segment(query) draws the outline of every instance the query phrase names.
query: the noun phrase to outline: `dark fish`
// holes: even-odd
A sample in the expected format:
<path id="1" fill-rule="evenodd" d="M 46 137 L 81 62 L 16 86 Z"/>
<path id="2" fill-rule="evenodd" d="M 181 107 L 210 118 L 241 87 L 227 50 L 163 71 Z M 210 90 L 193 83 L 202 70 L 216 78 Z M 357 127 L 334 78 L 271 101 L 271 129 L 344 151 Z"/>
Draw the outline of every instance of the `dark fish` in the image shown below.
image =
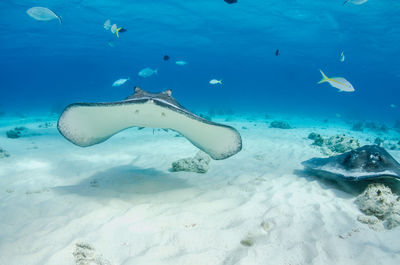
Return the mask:
<path id="1" fill-rule="evenodd" d="M 121 28 L 119 31 L 119 33 L 126 32 L 128 30 L 124 28 Z"/>
<path id="2" fill-rule="evenodd" d="M 163 58 L 164 61 L 167 61 L 171 58 L 167 55 L 165 55 Z"/>
<path id="3" fill-rule="evenodd" d="M 223 0 L 227 3 L 230 4 L 237 3 L 237 0 Z"/>
<path id="4" fill-rule="evenodd" d="M 277 49 L 275 53 L 276 56 L 280 55 L 279 54 L 279 49 Z"/>

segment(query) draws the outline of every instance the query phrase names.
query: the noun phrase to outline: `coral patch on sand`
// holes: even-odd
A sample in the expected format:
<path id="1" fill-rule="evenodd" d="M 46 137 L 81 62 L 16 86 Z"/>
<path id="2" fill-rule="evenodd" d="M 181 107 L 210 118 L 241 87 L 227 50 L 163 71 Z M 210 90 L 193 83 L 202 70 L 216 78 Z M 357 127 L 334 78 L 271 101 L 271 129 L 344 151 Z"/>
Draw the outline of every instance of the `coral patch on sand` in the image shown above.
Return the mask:
<path id="1" fill-rule="evenodd" d="M 187 158 L 181 159 L 172 163 L 172 170 L 176 172 L 179 171 L 184 171 L 200 173 L 205 173 L 207 172 L 209 168 L 210 158 L 208 155 L 201 151 L 200 151 L 192 158 Z"/>
<path id="2" fill-rule="evenodd" d="M 26 133 L 28 129 L 25 127 L 15 127 L 14 129 L 10 130 L 7 131 L 6 134 L 8 138 L 13 138 L 11 139 L 19 138 L 25 134 L 26 134 Z"/>
<path id="3" fill-rule="evenodd" d="M 10 156 L 8 152 L 0 147 L 0 159 L 3 158 L 9 157 Z"/>
<path id="4" fill-rule="evenodd" d="M 391 229 L 399 225 L 400 225 L 400 198 L 392 193 L 391 189 L 383 184 L 378 183 L 374 183 L 369 185 L 363 193 L 358 196 L 355 202 L 358 206 L 361 211 L 368 216 L 374 216 L 383 222 L 386 228 Z M 364 223 L 376 223 L 376 219 L 367 218 L 363 218 L 359 217 L 358 220 Z"/>
<path id="5" fill-rule="evenodd" d="M 75 247 L 75 252 L 74 250 L 73 255 L 75 259 L 75 264 L 78 265 L 111 265 L 111 262 L 110 262 L 104 258 L 101 254 L 96 253 L 95 249 L 90 245 L 85 243 L 77 243 Z"/>
<path id="6" fill-rule="evenodd" d="M 292 127 L 285 121 L 273 121 L 272 123 L 271 121 L 270 127 L 273 128 L 287 129 L 291 129 Z"/>
<path id="7" fill-rule="evenodd" d="M 331 156 L 347 152 L 348 151 L 353 150 L 361 146 L 358 140 L 352 137 L 347 136 L 343 134 L 344 135 L 339 134 L 328 138 L 324 138 L 319 134 L 313 132 L 309 134 L 308 139 L 314 140 L 313 145 L 321 147 L 321 151 L 326 155 Z"/>

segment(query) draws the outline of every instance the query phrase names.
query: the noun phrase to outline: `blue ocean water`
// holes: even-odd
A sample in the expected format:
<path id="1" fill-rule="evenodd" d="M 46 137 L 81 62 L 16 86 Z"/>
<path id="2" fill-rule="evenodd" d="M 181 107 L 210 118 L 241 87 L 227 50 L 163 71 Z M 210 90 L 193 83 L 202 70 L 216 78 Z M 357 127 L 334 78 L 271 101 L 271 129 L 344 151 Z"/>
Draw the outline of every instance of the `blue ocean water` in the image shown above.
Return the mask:
<path id="1" fill-rule="evenodd" d="M 366 145 L 376 144 L 386 149 L 393 158 L 400 161 L 400 79 L 400 0 L 369 0 L 360 6 L 343 0 L 239 0 L 233 5 L 221 0 L 0 0 L 0 265 L 58 264 L 174 264 L 289 264 L 400 264 L 400 222 L 399 201 L 400 187 L 398 179 L 377 179 L 382 176 L 398 177 L 398 167 L 383 150 L 367 155 L 347 155 L 341 165 L 321 167 L 321 172 L 309 170 L 304 161 L 338 154 Z M 75 102 L 107 102 L 123 100 L 133 92 L 134 85 L 153 93 L 169 89 L 182 106 L 227 127 L 187 118 L 178 111 L 165 108 L 158 114 L 158 104 L 140 108 L 140 114 L 132 119 L 130 110 L 139 113 L 133 103 L 110 108 L 73 108 L 57 122 L 64 107 Z M 320 68 L 330 77 L 344 77 L 355 87 L 355 92 L 341 92 L 327 83 L 317 84 L 321 79 Z M 27 10 L 36 6 L 48 7 L 63 20 L 38 21 L 27 14 Z M 107 19 L 127 30 L 118 37 L 103 26 Z M 158 74 L 143 78 L 137 74 L 146 67 L 157 69 Z M 377 185 L 361 193 L 371 182 L 361 181 L 373 175 Z M 117 79 L 130 77 L 123 86 L 112 86 Z M 358 164 L 360 157 L 362 166 L 373 170 L 345 168 Z M 139 128 L 118 132 L 133 124 Z M 222 84 L 209 84 L 212 79 L 222 80 Z M 339 61 L 342 50 L 345 56 L 344 62 Z M 179 60 L 186 61 L 187 65 L 176 65 Z M 151 128 L 160 124 L 167 130 Z"/>
<path id="2" fill-rule="evenodd" d="M 73 0 L 65 1 L 55 0 L 41 1 L 1 0 L 0 5 L 0 74 L 1 86 L 0 109 L 6 112 L 43 112 L 61 109 L 71 102 L 91 102 L 120 100 L 131 94 L 134 84 L 152 92 L 172 88 L 174 97 L 183 105 L 192 110 L 223 108 L 239 112 L 256 112 L 260 113 L 277 112 L 333 116 L 337 114 L 353 119 L 372 119 L 392 122 L 399 117 L 400 99 L 399 83 L 400 79 L 400 2 L 395 0 L 371 0 L 362 5 L 343 4 L 343 0 L 283 0 L 279 1 L 257 0 L 242 0 L 230 5 L 222 0 L 202 0 L 194 1 L 172 0 L 155 1 L 151 0 Z M 339 76 L 351 81 L 355 89 L 354 93 L 339 92 L 328 84 L 316 84 L 321 78 L 320 68 L 330 77 Z M 56 21 L 36 21 L 25 12 L 32 6 L 43 6 L 51 9 L 62 17 L 63 25 Z M 128 30 L 118 37 L 102 27 L 107 19 Z M 157 68 L 159 74 L 145 79 L 136 74 L 145 67 Z M 111 87 L 113 81 L 126 77 L 132 78 L 123 87 Z M 209 85 L 211 78 L 223 79 L 223 85 Z M 176 59 L 188 62 L 185 66 L 175 65 Z M 344 63 L 339 60 L 342 49 L 346 57 Z M 165 54 L 170 56 L 170 61 L 162 61 Z M 281 50 L 279 56 L 274 56 L 277 49 Z"/>

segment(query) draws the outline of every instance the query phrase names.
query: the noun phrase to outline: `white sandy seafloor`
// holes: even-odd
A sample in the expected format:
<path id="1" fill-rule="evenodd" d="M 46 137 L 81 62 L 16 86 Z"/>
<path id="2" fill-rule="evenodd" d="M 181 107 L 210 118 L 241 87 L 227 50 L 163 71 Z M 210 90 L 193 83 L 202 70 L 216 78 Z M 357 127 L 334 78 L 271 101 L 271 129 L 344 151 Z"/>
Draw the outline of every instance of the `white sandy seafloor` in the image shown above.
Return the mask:
<path id="1" fill-rule="evenodd" d="M 215 265 L 244 264 L 248 265 L 265 264 L 400 264 L 400 227 L 389 230 L 383 228 L 374 230 L 356 220 L 360 212 L 354 201 L 359 192 L 306 174 L 302 171 L 301 161 L 323 155 L 306 137 L 312 130 L 328 137 L 341 132 L 357 137 L 364 145 L 375 138 L 369 134 L 349 130 L 350 125 L 325 124 L 316 120 L 286 119 L 295 129 L 286 130 L 269 128 L 269 124 L 261 119 L 253 121 L 243 118 L 227 122 L 239 130 L 243 139 L 243 151 L 228 159 L 219 161 L 211 160 L 210 170 L 204 174 L 170 171 L 172 162 L 181 158 L 193 156 L 198 150 L 183 137 L 174 137 L 176 133 L 159 131 L 130 129 L 116 135 L 104 143 L 88 148 L 78 148 L 63 138 L 55 129 L 56 116 L 44 119 L 29 118 L 21 121 L 15 118 L 0 119 L 0 147 L 10 152 L 10 157 L 0 159 L 0 264 L 41 264 L 108 264 L 125 265 L 132 264 Z M 4 132 L 17 126 L 27 126 L 31 135 L 17 139 L 7 139 Z M 54 122 L 51 128 L 37 128 L 46 121 Z M 389 151 L 399 161 L 400 151 Z"/>

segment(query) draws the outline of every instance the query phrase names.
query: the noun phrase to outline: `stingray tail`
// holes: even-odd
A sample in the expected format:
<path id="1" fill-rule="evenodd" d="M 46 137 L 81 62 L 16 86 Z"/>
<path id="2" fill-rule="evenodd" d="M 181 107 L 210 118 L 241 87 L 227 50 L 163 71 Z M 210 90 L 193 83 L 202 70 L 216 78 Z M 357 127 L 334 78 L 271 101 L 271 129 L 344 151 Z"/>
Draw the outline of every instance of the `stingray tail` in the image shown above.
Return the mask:
<path id="1" fill-rule="evenodd" d="M 323 78 L 317 83 L 320 84 L 328 81 L 329 79 L 323 72 L 320 68 L 320 72 Z"/>

